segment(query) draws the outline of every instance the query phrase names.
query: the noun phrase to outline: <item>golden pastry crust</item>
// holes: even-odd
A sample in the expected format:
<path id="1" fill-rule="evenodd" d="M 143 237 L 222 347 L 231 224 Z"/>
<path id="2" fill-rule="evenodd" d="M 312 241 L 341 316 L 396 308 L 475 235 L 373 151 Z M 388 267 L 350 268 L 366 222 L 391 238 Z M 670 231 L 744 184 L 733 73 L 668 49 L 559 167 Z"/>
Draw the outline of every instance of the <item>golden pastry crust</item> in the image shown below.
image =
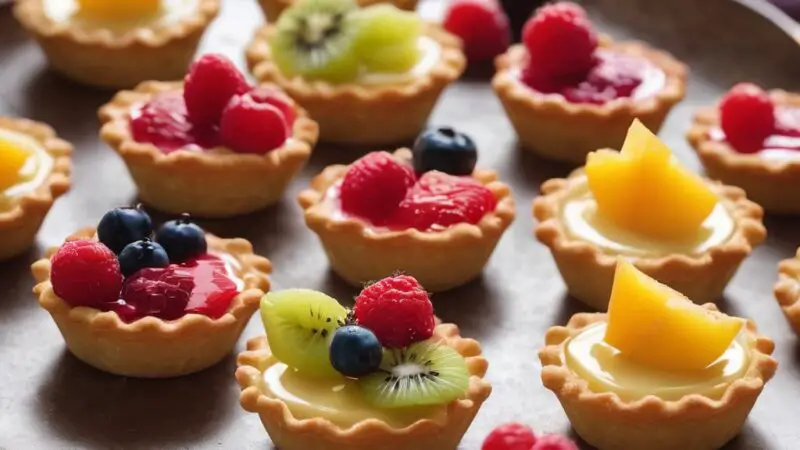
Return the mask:
<path id="1" fill-rule="evenodd" d="M 787 320 L 796 334 L 800 335 L 800 249 L 799 247 L 795 257 L 781 261 L 778 266 L 779 278 L 778 282 L 774 285 L 774 294 Z"/>
<path id="2" fill-rule="evenodd" d="M 57 22 L 48 17 L 44 7 L 44 0 L 18 0 L 14 8 L 14 14 L 23 27 L 35 37 L 53 67 L 68 77 L 85 84 L 109 88 L 128 88 L 146 80 L 173 80 L 182 79 L 206 29 L 219 12 L 220 0 L 198 0 L 198 7 L 194 13 L 177 22 L 164 26 L 135 28 L 129 32 L 117 35 L 105 28 L 87 29 L 69 21 Z"/>
<path id="3" fill-rule="evenodd" d="M 332 269 L 349 283 L 356 286 L 386 277 L 400 271 L 416 277 L 425 288 L 433 292 L 447 290 L 464 284 L 480 274 L 502 235 L 515 218 L 515 204 L 508 186 L 498 180 L 496 172 L 489 170 L 476 170 L 472 176 L 491 191 L 497 200 L 495 211 L 488 213 L 476 224 L 461 223 L 441 231 L 431 232 L 408 229 L 400 231 L 388 230 L 376 230 L 367 222 L 354 218 L 340 218 L 332 216 L 331 205 L 325 202 L 327 190 L 343 178 L 349 167 L 345 165 L 332 165 L 325 169 L 311 181 L 310 188 L 300 193 L 298 200 L 305 212 L 306 225 L 318 235 L 328 256 Z M 397 159 L 411 161 L 411 152 L 407 149 L 400 149 L 394 154 Z"/>
<path id="4" fill-rule="evenodd" d="M 461 41 L 437 25 L 428 23 L 423 34 L 439 43 L 441 50 L 439 60 L 429 72 L 409 82 L 397 84 L 362 85 L 354 83 L 333 84 L 322 81 L 310 81 L 298 76 L 289 78 L 282 73 L 272 59 L 269 40 L 276 32 L 274 25 L 267 25 L 258 30 L 246 53 L 248 65 L 255 78 L 261 83 L 268 82 L 277 84 L 301 105 L 320 124 L 320 140 L 331 143 L 362 146 L 395 144 L 413 139 L 424 127 L 431 112 L 443 90 L 462 74 L 466 66 L 466 59 L 461 49 Z"/>
<path id="5" fill-rule="evenodd" d="M 763 212 L 760 206 L 748 200 L 741 189 L 709 181 L 708 185 L 717 194 L 736 224 L 734 233 L 726 242 L 698 255 L 673 254 L 660 257 L 640 257 L 632 258 L 634 265 L 644 273 L 673 288 L 699 303 L 713 302 L 717 300 L 745 257 L 766 238 L 766 230 L 762 222 Z M 595 244 L 569 235 L 560 216 L 562 205 L 574 188 L 586 180 L 581 170 L 576 170 L 566 179 L 551 179 L 542 184 L 541 195 L 533 202 L 533 215 L 539 222 L 535 228 L 535 235 L 538 240 L 549 247 L 570 294 L 599 311 L 607 310 L 616 264 L 616 255 L 607 253 Z"/>
<path id="6" fill-rule="evenodd" d="M 721 126 L 718 106 L 700 108 L 695 114 L 692 125 L 687 134 L 687 139 L 697 154 L 709 176 L 724 183 L 739 186 L 745 190 L 749 198 L 758 203 L 769 213 L 800 215 L 800 193 L 796 187 L 800 184 L 800 160 L 789 159 L 780 161 L 766 159 L 756 154 L 747 154 L 739 153 L 726 142 L 712 140 L 709 136 L 710 131 Z M 780 90 L 773 90 L 768 93 L 776 105 L 784 105 L 800 108 L 800 95 Z"/>
<path id="7" fill-rule="evenodd" d="M 20 254 L 31 246 L 42 223 L 55 201 L 70 189 L 71 159 L 73 148 L 71 144 L 59 138 L 51 127 L 45 124 L 25 119 L 0 116 L 0 128 L 26 135 L 37 141 L 53 159 L 53 166 L 50 174 L 38 188 L 19 197 L 15 205 L 8 210 L 0 211 L 0 260 L 5 260 Z"/>
<path id="8" fill-rule="evenodd" d="M 139 189 L 139 198 L 160 210 L 174 214 L 186 212 L 199 217 L 223 218 L 249 213 L 276 203 L 282 196 L 291 180 L 302 170 L 310 156 L 318 136 L 318 125 L 301 109 L 296 106 L 297 116 L 291 137 L 283 146 L 264 155 L 238 154 L 222 147 L 204 151 L 180 150 L 165 154 L 153 144 L 136 142 L 131 135 L 129 123 L 131 109 L 146 102 L 161 93 L 181 90 L 182 84 L 178 82 L 144 82 L 132 91 L 121 91 L 106 105 L 100 109 L 99 116 L 103 125 L 99 135 L 122 157 Z"/>
<path id="9" fill-rule="evenodd" d="M 666 401 L 652 395 L 635 401 L 625 401 L 613 392 L 593 392 L 586 381 L 570 370 L 564 363 L 563 343 L 590 325 L 606 320 L 607 314 L 580 313 L 573 316 L 565 327 L 558 326 L 550 328 L 545 335 L 545 347 L 538 352 L 542 365 L 542 381 L 559 399 L 576 432 L 588 443 L 602 450 L 627 450 L 636 449 L 659 450 L 707 450 L 720 448 L 738 433 L 766 382 L 772 378 L 779 364 L 771 356 L 775 345 L 768 337 L 758 334 L 755 323 L 747 321 L 745 331 L 753 342 L 750 363 L 743 377 L 731 382 L 720 399 L 714 399 L 699 394 L 686 396 L 676 401 Z M 716 311 L 714 304 L 705 304 L 706 309 Z"/>
<path id="10" fill-rule="evenodd" d="M 484 379 L 489 363 L 482 355 L 481 347 L 477 341 L 461 337 L 457 326 L 452 324 L 439 324 L 435 330 L 435 335 L 464 356 L 471 376 L 466 396 L 447 405 L 446 420 L 422 419 L 402 429 L 395 428 L 377 419 L 365 420 L 345 429 L 323 418 L 299 419 L 294 417 L 286 404 L 282 401 L 263 394 L 260 388 L 262 373 L 271 355 L 266 337 L 254 338 L 248 342 L 248 351 L 239 354 L 236 377 L 241 389 L 240 403 L 245 410 L 259 414 L 263 423 L 275 446 L 285 450 L 371 450 L 378 448 L 385 450 L 406 450 L 414 448 L 444 450 L 455 450 L 481 406 L 491 393 L 491 385 Z"/>
<path id="11" fill-rule="evenodd" d="M 268 22 L 275 22 L 283 11 L 294 4 L 295 0 L 258 0 Z M 417 8 L 418 0 L 355 0 L 361 7 L 369 6 L 380 3 L 390 3 L 400 9 L 412 11 Z"/>
<path id="12" fill-rule="evenodd" d="M 239 263 L 238 274 L 244 283 L 243 289 L 233 300 L 227 313 L 216 320 L 200 314 L 188 314 L 177 320 L 165 321 L 155 317 L 146 317 L 131 323 L 124 323 L 115 312 L 105 312 L 89 307 L 72 307 L 54 293 L 50 280 L 51 258 L 59 248 L 50 248 L 43 258 L 32 265 L 32 272 L 38 283 L 33 290 L 38 296 L 40 306 L 49 312 L 59 328 L 69 350 L 77 357 L 95 368 L 118 375 L 148 378 L 176 377 L 200 371 L 217 363 L 231 352 L 251 316 L 259 307 L 260 299 L 269 289 L 270 284 L 267 276 L 271 271 L 271 264 L 267 259 L 254 254 L 251 243 L 244 239 L 224 239 L 207 234 L 209 251 L 223 252 L 232 256 Z M 95 228 L 85 228 L 66 239 L 94 239 Z"/>
<path id="13" fill-rule="evenodd" d="M 648 60 L 662 69 L 666 76 L 665 86 L 653 96 L 641 99 L 621 98 L 601 105 L 573 103 L 558 95 L 541 95 L 536 93 L 519 80 L 519 72 L 528 54 L 523 45 L 515 45 L 495 60 L 496 73 L 492 81 L 492 85 L 518 135 L 519 140 L 523 147 L 546 158 L 576 164 L 583 164 L 588 153 L 599 148 L 616 148 L 623 142 L 632 121 L 637 117 L 649 129 L 657 133 L 672 107 L 685 97 L 687 67 L 667 53 L 650 47 L 640 42 L 613 42 L 605 37 L 599 45 L 622 53 L 639 56 Z"/>

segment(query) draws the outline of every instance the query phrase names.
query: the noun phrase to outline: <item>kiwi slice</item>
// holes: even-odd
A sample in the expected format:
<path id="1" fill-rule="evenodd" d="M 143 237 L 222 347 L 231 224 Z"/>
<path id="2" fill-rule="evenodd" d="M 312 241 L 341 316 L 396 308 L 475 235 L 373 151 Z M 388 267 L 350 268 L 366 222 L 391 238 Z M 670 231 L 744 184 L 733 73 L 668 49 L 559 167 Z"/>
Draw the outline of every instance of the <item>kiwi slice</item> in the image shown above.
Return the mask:
<path id="1" fill-rule="evenodd" d="M 383 358 L 379 371 L 358 380 L 367 401 L 376 406 L 388 408 L 445 404 L 462 397 L 468 388 L 470 375 L 464 357 L 453 348 L 440 343 L 427 341 L 414 344 L 404 349 L 385 349 Z"/>
<path id="2" fill-rule="evenodd" d="M 286 365 L 311 376 L 330 377 L 339 376 L 331 364 L 329 357 L 329 343 L 334 333 L 344 322 L 347 315 L 347 310 L 334 299 L 320 292 L 302 289 L 293 289 L 277 292 L 270 292 L 261 299 L 261 314 L 272 354 Z"/>

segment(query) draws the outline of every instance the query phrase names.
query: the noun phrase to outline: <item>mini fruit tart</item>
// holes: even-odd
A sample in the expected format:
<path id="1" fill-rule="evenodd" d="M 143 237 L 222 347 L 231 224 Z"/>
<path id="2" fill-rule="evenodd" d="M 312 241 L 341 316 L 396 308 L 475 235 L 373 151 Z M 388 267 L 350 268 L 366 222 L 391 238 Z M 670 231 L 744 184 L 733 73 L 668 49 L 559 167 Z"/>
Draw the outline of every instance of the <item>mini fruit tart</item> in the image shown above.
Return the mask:
<path id="1" fill-rule="evenodd" d="M 640 42 L 617 42 L 598 38 L 583 8 L 568 2 L 543 6 L 524 26 L 523 44 L 513 46 L 496 60 L 497 73 L 491 83 L 517 133 L 522 146 L 546 158 L 577 164 L 582 163 L 589 152 L 599 148 L 615 148 L 621 143 L 632 120 L 637 117 L 650 129 L 657 132 L 673 106 L 684 97 L 687 72 L 686 67 L 667 53 L 653 49 Z"/>
<path id="2" fill-rule="evenodd" d="M 52 128 L 44 124 L 25 119 L 0 116 L 0 260 L 9 259 L 22 253 L 31 246 L 41 225 L 56 199 L 67 192 L 70 187 L 71 155 L 73 148 L 69 143 L 58 138 Z"/>
<path id="3" fill-rule="evenodd" d="M 702 179 L 681 166 L 668 148 L 637 120 L 632 125 L 621 151 L 599 150 L 588 155 L 586 166 L 564 179 L 550 179 L 541 186 L 542 195 L 533 202 L 533 214 L 539 222 L 534 230 L 537 239 L 549 247 L 571 295 L 598 310 L 603 311 L 607 308 L 617 256 L 629 257 L 638 269 L 701 303 L 717 300 L 745 257 L 766 238 L 766 231 L 762 223 L 763 211 L 758 205 L 748 200 L 741 189 Z"/>
<path id="4" fill-rule="evenodd" d="M 360 9 L 353 0 L 301 0 L 282 14 L 277 24 L 269 24 L 259 30 L 247 50 L 247 62 L 257 81 L 278 84 L 320 123 L 320 139 L 325 142 L 349 145 L 389 145 L 409 141 L 422 131 L 442 91 L 463 72 L 466 62 L 458 39 L 437 25 L 426 23 L 414 13 L 402 11 L 386 3 Z"/>
<path id="5" fill-rule="evenodd" d="M 648 277 L 628 262 L 620 258 L 616 273 L 608 314 L 579 313 L 572 317 L 566 327 L 557 326 L 549 329 L 545 337 L 546 346 L 538 353 L 543 366 L 542 381 L 558 398 L 578 435 L 598 450 L 627 450 L 636 449 L 659 450 L 718 450 L 738 434 L 764 386 L 775 374 L 778 364 L 771 356 L 775 345 L 768 337 L 758 334 L 754 323 L 720 313 L 713 304 L 696 305 L 680 293 Z"/>
<path id="6" fill-rule="evenodd" d="M 746 191 L 749 198 L 758 203 L 769 213 L 800 215 L 800 194 L 796 191 L 800 182 L 800 95 L 778 90 L 766 92 L 751 83 L 743 83 L 733 87 L 723 98 L 718 106 L 700 109 L 695 115 L 693 124 L 687 136 L 688 140 L 697 153 L 710 177 L 741 187 Z"/>
<path id="7" fill-rule="evenodd" d="M 184 82 L 144 82 L 133 91 L 122 91 L 109 103 L 100 109 L 99 116 L 102 123 L 101 136 L 123 158 L 137 186 L 141 200 L 157 209 L 174 214 L 187 212 L 197 216 L 219 218 L 249 213 L 274 204 L 281 198 L 288 184 L 306 164 L 318 137 L 318 125 L 283 92 L 273 86 L 265 85 L 255 88 L 249 86 L 240 72 L 224 57 L 212 54 L 200 58 L 192 67 Z"/>
<path id="8" fill-rule="evenodd" d="M 276 22 L 283 11 L 298 2 L 295 0 L 258 0 L 268 22 Z M 412 11 L 417 8 L 418 0 L 355 0 L 360 7 L 365 7 L 381 3 L 389 3 L 400 9 L 405 10 Z"/>
<path id="9" fill-rule="evenodd" d="M 261 310 L 266 336 L 249 340 L 248 350 L 239 355 L 236 377 L 242 389 L 240 402 L 244 409 L 258 414 L 275 446 L 283 450 L 405 450 L 422 449 L 455 450 L 482 405 L 491 393 L 491 385 L 484 379 L 488 364 L 477 341 L 462 337 L 454 324 L 437 324 L 428 295 L 414 277 L 401 275 L 383 279 L 365 288 L 356 299 L 354 309 L 349 312 L 334 299 L 320 292 L 296 289 L 267 294 L 261 301 Z"/>
<path id="10" fill-rule="evenodd" d="M 349 166 L 331 165 L 311 181 L 310 188 L 300 193 L 299 202 L 304 209 L 307 226 L 317 234 L 328 256 L 332 269 L 348 282 L 356 286 L 388 276 L 398 271 L 413 275 L 431 291 L 442 291 L 465 284 L 480 274 L 502 235 L 514 219 L 515 206 L 508 186 L 499 181 L 495 171 L 474 169 L 477 153 L 472 139 L 450 128 L 426 131 L 418 140 L 413 153 L 406 149 L 400 149 L 393 155 L 383 151 L 369 153 Z"/>
<path id="11" fill-rule="evenodd" d="M 788 259 L 781 261 L 778 267 L 779 277 L 779 281 L 775 284 L 774 291 L 775 296 L 787 320 L 796 334 L 800 335 L 800 247 L 794 258 Z"/>
<path id="12" fill-rule="evenodd" d="M 192 59 L 205 30 L 217 15 L 220 7 L 220 0 L 18 0 L 15 7 L 15 15 L 25 29 L 35 37 L 53 68 L 73 80 L 90 85 L 108 88 L 128 88 L 146 80 L 176 80 L 181 78 Z"/>
<path id="13" fill-rule="evenodd" d="M 243 239 L 222 239 L 205 233 L 186 216 L 167 222 L 154 233 L 149 215 L 138 208 L 115 208 L 104 216 L 97 227 L 84 229 L 69 237 L 61 247 L 50 249 L 44 258 L 33 264 L 32 271 L 38 283 L 34 289 L 41 307 L 49 312 L 60 330 L 68 348 L 77 358 L 100 370 L 119 375 L 150 378 L 173 377 L 194 373 L 216 364 L 231 352 L 251 316 L 258 308 L 259 299 L 269 288 L 268 273 L 272 270 L 269 260 L 253 254 L 251 243 Z"/>

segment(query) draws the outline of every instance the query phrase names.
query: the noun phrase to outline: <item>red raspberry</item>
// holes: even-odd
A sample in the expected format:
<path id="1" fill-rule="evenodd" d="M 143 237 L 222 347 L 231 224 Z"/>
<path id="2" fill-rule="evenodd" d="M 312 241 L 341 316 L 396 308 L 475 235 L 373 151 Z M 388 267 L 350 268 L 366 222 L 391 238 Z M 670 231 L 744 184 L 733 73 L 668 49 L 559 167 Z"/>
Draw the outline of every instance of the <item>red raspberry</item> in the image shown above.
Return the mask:
<path id="1" fill-rule="evenodd" d="M 445 29 L 462 39 L 465 52 L 469 60 L 473 62 L 488 60 L 502 53 L 509 47 L 511 40 L 511 31 L 508 18 L 497 0 L 455 0 L 449 7 L 446 13 L 443 25 Z"/>
<path id="2" fill-rule="evenodd" d="M 523 41 L 530 56 L 529 64 L 544 77 L 554 79 L 567 79 L 579 82 L 595 64 L 594 52 L 597 47 L 597 36 L 583 9 L 572 3 L 564 2 L 543 6 L 525 25 L 523 31 Z"/>
<path id="3" fill-rule="evenodd" d="M 354 312 L 358 324 L 369 329 L 376 335 L 383 346 L 389 348 L 402 348 L 431 337 L 435 326 L 433 308 L 428 295 L 416 279 L 410 276 L 400 275 L 386 278 L 364 288 L 355 301 Z"/>
<path id="4" fill-rule="evenodd" d="M 228 58 L 218 54 L 208 54 L 193 63 L 184 81 L 184 97 L 187 110 L 192 122 L 201 127 L 208 127 L 218 124 L 224 109 L 234 95 L 243 94 L 249 91 L 250 87 L 243 76 Z"/>
<path id="5" fill-rule="evenodd" d="M 531 428 L 525 425 L 512 423 L 498 427 L 489 434 L 483 444 L 480 450 L 530 450 L 536 441 L 536 438 Z"/>
<path id="6" fill-rule="evenodd" d="M 289 136 L 289 130 L 283 113 L 277 108 L 271 104 L 259 102 L 249 94 L 233 96 L 224 111 L 220 125 L 220 140 L 222 144 L 236 152 L 245 153 L 264 154 L 282 146 Z"/>
<path id="7" fill-rule="evenodd" d="M 399 228 L 415 228 L 422 231 L 431 230 L 441 230 L 458 223 L 478 223 L 485 214 L 495 209 L 496 200 L 492 192 L 478 182 L 471 178 L 457 177 L 434 171 L 425 173 L 413 188 L 409 190 L 406 196 L 400 203 L 394 213 L 389 220 L 391 226 Z"/>
<path id="8" fill-rule="evenodd" d="M 579 450 L 576 444 L 571 440 L 564 436 L 558 435 L 545 435 L 537 438 L 536 443 L 529 450 Z"/>
<path id="9" fill-rule="evenodd" d="M 415 175 L 410 165 L 399 161 L 390 154 L 383 151 L 376 151 L 368 154 L 353 163 L 348 170 L 343 179 L 340 190 L 341 207 L 344 212 L 368 219 L 375 224 L 382 224 L 385 220 L 397 207 L 415 181 Z"/>
<path id="10" fill-rule="evenodd" d="M 55 293 L 71 306 L 101 307 L 107 303 L 116 302 L 119 298 L 123 280 L 116 255 L 102 243 L 90 240 L 75 240 L 64 243 L 51 260 L 51 282 Z"/>
<path id="11" fill-rule="evenodd" d="M 288 128 L 288 134 L 291 135 L 294 122 L 296 118 L 295 104 L 291 98 L 282 91 L 276 88 L 266 87 L 257 87 L 249 93 L 253 100 L 258 103 L 270 104 L 280 110 L 284 118 Z"/>
<path id="12" fill-rule="evenodd" d="M 152 316 L 167 320 L 175 320 L 185 315 L 185 309 L 189 302 L 191 294 L 195 286 L 194 279 L 190 273 L 179 270 L 177 266 L 173 265 L 165 268 L 147 268 L 140 270 L 126 280 L 122 292 L 122 299 L 126 304 L 135 308 L 136 314 L 132 320 L 146 316 Z M 130 321 L 130 317 L 121 313 L 122 320 Z"/>
<path id="13" fill-rule="evenodd" d="M 192 125 L 188 119 L 184 101 L 179 93 L 165 93 L 156 97 L 139 109 L 132 112 L 130 124 L 132 135 L 137 142 L 151 143 L 168 152 L 194 143 L 195 139 L 192 133 Z"/>
<path id="14" fill-rule="evenodd" d="M 761 150 L 765 139 L 774 132 L 776 124 L 775 107 L 768 94 L 756 85 L 749 83 L 740 83 L 733 87 L 722 99 L 719 107 L 721 127 L 725 134 L 727 140 L 736 151 L 743 153 L 753 153 Z"/>

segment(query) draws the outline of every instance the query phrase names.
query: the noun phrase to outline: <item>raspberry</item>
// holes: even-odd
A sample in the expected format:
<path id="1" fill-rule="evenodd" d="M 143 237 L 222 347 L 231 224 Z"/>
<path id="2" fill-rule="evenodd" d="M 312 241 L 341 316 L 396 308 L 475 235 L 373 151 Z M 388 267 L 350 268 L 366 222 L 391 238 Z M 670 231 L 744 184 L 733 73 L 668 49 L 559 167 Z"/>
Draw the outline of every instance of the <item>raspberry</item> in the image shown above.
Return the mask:
<path id="1" fill-rule="evenodd" d="M 181 148 L 194 143 L 193 128 L 187 117 L 186 106 L 179 93 L 166 93 L 157 96 L 152 100 L 131 114 L 130 126 L 133 138 L 138 142 L 151 143 L 167 152 Z"/>
<path id="2" fill-rule="evenodd" d="M 545 435 L 537 438 L 536 443 L 529 450 L 579 450 L 576 444 L 572 440 L 560 435 Z"/>
<path id="3" fill-rule="evenodd" d="M 51 282 L 55 293 L 71 306 L 99 307 L 103 304 L 118 301 L 123 281 L 116 255 L 100 242 L 88 240 L 75 240 L 64 243 L 51 260 Z"/>
<path id="4" fill-rule="evenodd" d="M 581 80 L 595 64 L 594 52 L 597 47 L 597 36 L 583 9 L 572 3 L 564 2 L 544 6 L 526 23 L 523 32 L 523 41 L 530 57 L 530 62 L 543 77 L 554 79 L 558 78 L 574 80 Z"/>
<path id="5" fill-rule="evenodd" d="M 220 139 L 222 144 L 236 152 L 245 153 L 264 154 L 282 146 L 289 136 L 289 129 L 283 114 L 280 110 L 271 104 L 258 102 L 251 94 L 237 95 L 232 98 L 223 113 L 220 125 Z"/>
<path id="6" fill-rule="evenodd" d="M 410 189 L 389 220 L 391 226 L 399 228 L 415 228 L 422 231 L 433 230 L 441 230 L 458 223 L 478 223 L 485 214 L 493 210 L 496 205 L 496 200 L 492 192 L 472 178 L 457 177 L 438 172 L 426 172 L 414 187 Z"/>
<path id="7" fill-rule="evenodd" d="M 740 83 L 733 87 L 722 99 L 719 107 L 721 127 L 725 134 L 727 141 L 740 153 L 753 153 L 761 150 L 765 139 L 774 132 L 776 124 L 775 107 L 768 94 L 756 85 L 749 83 Z"/>
<path id="8" fill-rule="evenodd" d="M 377 225 L 382 224 L 385 220 L 397 207 L 416 180 L 411 166 L 396 159 L 387 152 L 379 151 L 367 154 L 352 164 L 343 179 L 340 190 L 341 207 L 344 212 L 368 219 Z"/>
<path id="9" fill-rule="evenodd" d="M 496 0 L 456 0 L 448 7 L 443 24 L 445 29 L 462 39 L 465 53 L 470 61 L 478 61 L 489 60 L 502 53 L 509 47 L 511 39 L 511 31 L 508 18 L 499 4 Z"/>
<path id="10" fill-rule="evenodd" d="M 536 441 L 536 438 L 531 428 L 521 424 L 507 424 L 494 429 L 487 437 L 480 450 L 530 450 Z"/>
<path id="11" fill-rule="evenodd" d="M 181 271 L 174 266 L 163 268 L 149 268 L 143 269 L 127 279 L 122 290 L 122 299 L 129 305 L 135 307 L 137 317 L 152 316 L 167 320 L 172 320 L 180 318 L 185 314 L 185 310 L 195 285 L 193 278 L 190 273 Z M 120 315 L 123 320 L 128 319 L 127 315 Z"/>
<path id="12" fill-rule="evenodd" d="M 386 278 L 364 288 L 355 301 L 354 312 L 357 323 L 362 326 L 369 329 L 376 335 L 383 346 L 389 348 L 403 348 L 416 342 L 426 340 L 432 336 L 435 325 L 433 310 L 428 294 L 420 285 L 416 279 L 410 276 L 400 275 Z"/>
<path id="13" fill-rule="evenodd" d="M 282 91 L 276 88 L 264 87 L 257 87 L 249 93 L 252 98 L 255 102 L 269 104 L 277 108 L 282 114 L 286 122 L 289 136 L 291 135 L 294 122 L 296 118 L 295 105 L 293 101 Z"/>
<path id="14" fill-rule="evenodd" d="M 249 91 L 250 87 L 243 76 L 229 59 L 221 55 L 215 54 L 208 54 L 193 63 L 184 81 L 184 98 L 189 117 L 194 124 L 201 127 L 208 127 L 218 124 L 224 109 L 234 95 L 243 94 Z"/>

